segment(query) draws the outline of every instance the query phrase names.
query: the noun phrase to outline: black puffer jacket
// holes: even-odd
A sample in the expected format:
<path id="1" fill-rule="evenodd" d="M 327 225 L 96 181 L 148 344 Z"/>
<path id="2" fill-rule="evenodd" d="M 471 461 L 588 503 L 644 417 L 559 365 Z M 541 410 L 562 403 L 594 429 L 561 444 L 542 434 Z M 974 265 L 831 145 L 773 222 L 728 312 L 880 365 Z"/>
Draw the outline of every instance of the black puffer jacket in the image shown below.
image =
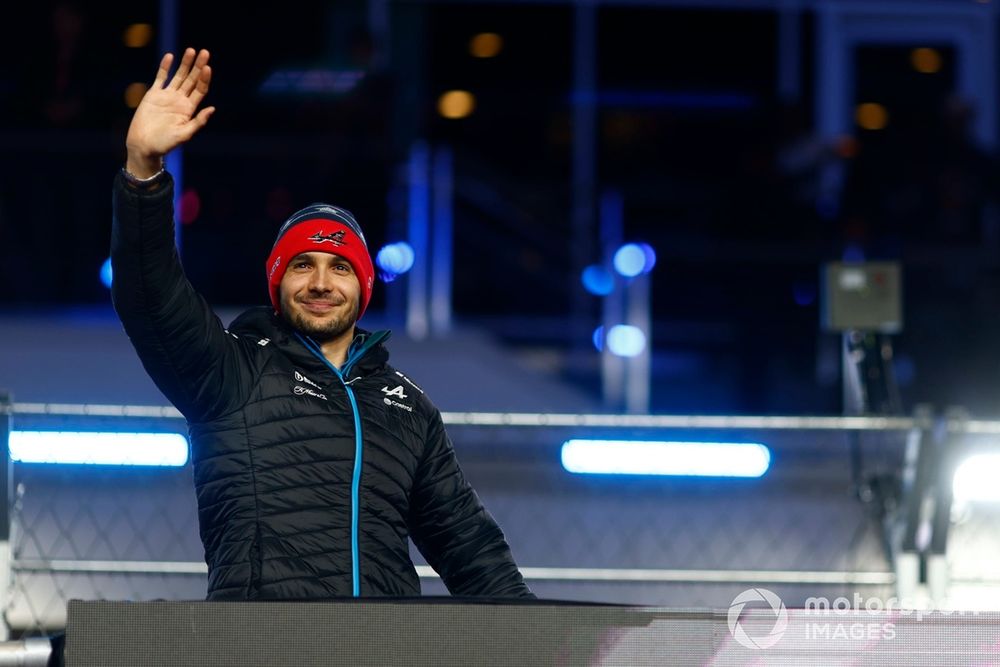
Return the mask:
<path id="1" fill-rule="evenodd" d="M 358 334 L 342 370 L 329 365 L 313 342 L 294 331 L 266 307 L 245 312 L 226 330 L 185 278 L 173 242 L 172 182 L 151 193 L 132 190 L 119 174 L 115 181 L 112 250 L 114 304 L 149 376 L 189 421 L 201 534 L 209 570 L 208 599 L 300 599 L 345 596 L 418 596 L 420 583 L 408 553 L 409 536 L 455 595 L 530 597 L 502 533 L 462 475 L 439 413 L 417 385 L 387 363 L 386 332 Z"/>

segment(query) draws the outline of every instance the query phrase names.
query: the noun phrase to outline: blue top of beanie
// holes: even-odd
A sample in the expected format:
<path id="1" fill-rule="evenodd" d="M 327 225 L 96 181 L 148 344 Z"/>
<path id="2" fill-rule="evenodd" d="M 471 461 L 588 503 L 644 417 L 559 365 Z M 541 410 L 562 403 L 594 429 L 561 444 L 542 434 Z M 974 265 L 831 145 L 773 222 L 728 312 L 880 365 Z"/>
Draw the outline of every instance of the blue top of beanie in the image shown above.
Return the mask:
<path id="1" fill-rule="evenodd" d="M 349 227 L 367 248 L 367 243 L 359 225 L 350 211 L 329 204 L 316 202 L 296 212 L 284 222 L 279 230 L 275 242 L 274 246 L 290 228 L 303 221 L 317 219 L 327 219 L 339 222 Z"/>

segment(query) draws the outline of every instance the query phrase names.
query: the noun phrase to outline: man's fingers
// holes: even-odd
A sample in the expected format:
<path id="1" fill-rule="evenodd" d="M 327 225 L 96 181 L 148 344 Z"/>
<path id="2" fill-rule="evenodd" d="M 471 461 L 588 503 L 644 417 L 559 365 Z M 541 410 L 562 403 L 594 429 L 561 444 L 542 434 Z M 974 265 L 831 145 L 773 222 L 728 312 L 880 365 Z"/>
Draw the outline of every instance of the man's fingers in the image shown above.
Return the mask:
<path id="1" fill-rule="evenodd" d="M 206 107 L 184 124 L 178 128 L 176 145 L 182 144 L 188 141 L 201 129 L 207 124 L 208 120 L 215 111 L 215 107 Z"/>
<path id="2" fill-rule="evenodd" d="M 192 120 L 191 123 L 194 129 L 192 131 L 192 135 L 206 125 L 209 119 L 215 111 L 215 106 L 203 108 Z"/>
<path id="3" fill-rule="evenodd" d="M 179 89 L 187 77 L 195 58 L 195 50 L 192 48 L 187 48 L 184 52 L 181 62 L 170 83 L 170 88 Z"/>
<path id="4" fill-rule="evenodd" d="M 166 53 L 162 58 L 153 84 L 153 88 L 163 88 L 165 82 L 166 82 L 170 67 L 173 60 L 173 53 Z"/>
<path id="5" fill-rule="evenodd" d="M 206 65 L 201 71 L 196 83 L 194 90 L 190 93 L 190 98 L 196 108 L 208 92 L 211 78 L 212 71 L 210 66 Z"/>
<path id="6" fill-rule="evenodd" d="M 195 88 L 200 79 L 203 69 L 206 68 L 209 57 L 208 51 L 203 49 L 199 52 L 194 64 L 189 73 L 180 87 L 181 92 L 189 95 Z"/>

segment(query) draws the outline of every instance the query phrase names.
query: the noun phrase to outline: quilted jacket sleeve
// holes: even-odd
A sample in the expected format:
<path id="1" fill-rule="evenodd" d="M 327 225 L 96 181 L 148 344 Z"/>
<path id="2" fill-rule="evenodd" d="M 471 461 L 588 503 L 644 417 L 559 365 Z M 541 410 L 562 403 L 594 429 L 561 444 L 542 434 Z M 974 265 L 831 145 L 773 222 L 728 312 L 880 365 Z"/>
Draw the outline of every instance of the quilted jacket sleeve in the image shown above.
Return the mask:
<path id="1" fill-rule="evenodd" d="M 119 172 L 113 186 L 113 214 L 111 256 L 113 273 L 112 296 L 115 308 L 145 368 L 157 386 L 190 422 L 202 421 L 230 412 L 244 403 L 251 383 L 248 372 L 252 363 L 248 344 L 229 335 L 207 303 L 193 288 L 184 274 L 175 248 L 173 221 L 173 183 L 168 174 L 166 184 L 153 192 L 139 192 L 129 187 Z"/>
<path id="2" fill-rule="evenodd" d="M 501 529 L 483 506 L 461 471 L 451 442 L 446 433 L 439 413 L 435 409 L 430 427 L 423 458 L 418 469 L 411 501 L 410 529 L 413 540 L 429 563 L 441 577 L 453 595 L 522 598 L 534 598 L 521 576 Z"/>

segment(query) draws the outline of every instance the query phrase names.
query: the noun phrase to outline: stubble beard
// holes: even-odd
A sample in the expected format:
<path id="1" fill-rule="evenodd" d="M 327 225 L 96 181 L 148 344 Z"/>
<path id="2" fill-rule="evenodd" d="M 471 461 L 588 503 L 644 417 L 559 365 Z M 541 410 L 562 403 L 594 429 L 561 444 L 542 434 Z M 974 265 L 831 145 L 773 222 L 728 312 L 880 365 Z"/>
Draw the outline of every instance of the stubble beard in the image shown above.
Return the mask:
<path id="1" fill-rule="evenodd" d="M 300 308 L 290 307 L 286 301 L 282 298 L 282 316 L 294 329 L 320 343 L 327 342 L 338 338 L 350 331 L 358 319 L 359 304 L 356 300 L 351 311 L 341 316 L 317 321 L 312 319 L 302 312 Z"/>

